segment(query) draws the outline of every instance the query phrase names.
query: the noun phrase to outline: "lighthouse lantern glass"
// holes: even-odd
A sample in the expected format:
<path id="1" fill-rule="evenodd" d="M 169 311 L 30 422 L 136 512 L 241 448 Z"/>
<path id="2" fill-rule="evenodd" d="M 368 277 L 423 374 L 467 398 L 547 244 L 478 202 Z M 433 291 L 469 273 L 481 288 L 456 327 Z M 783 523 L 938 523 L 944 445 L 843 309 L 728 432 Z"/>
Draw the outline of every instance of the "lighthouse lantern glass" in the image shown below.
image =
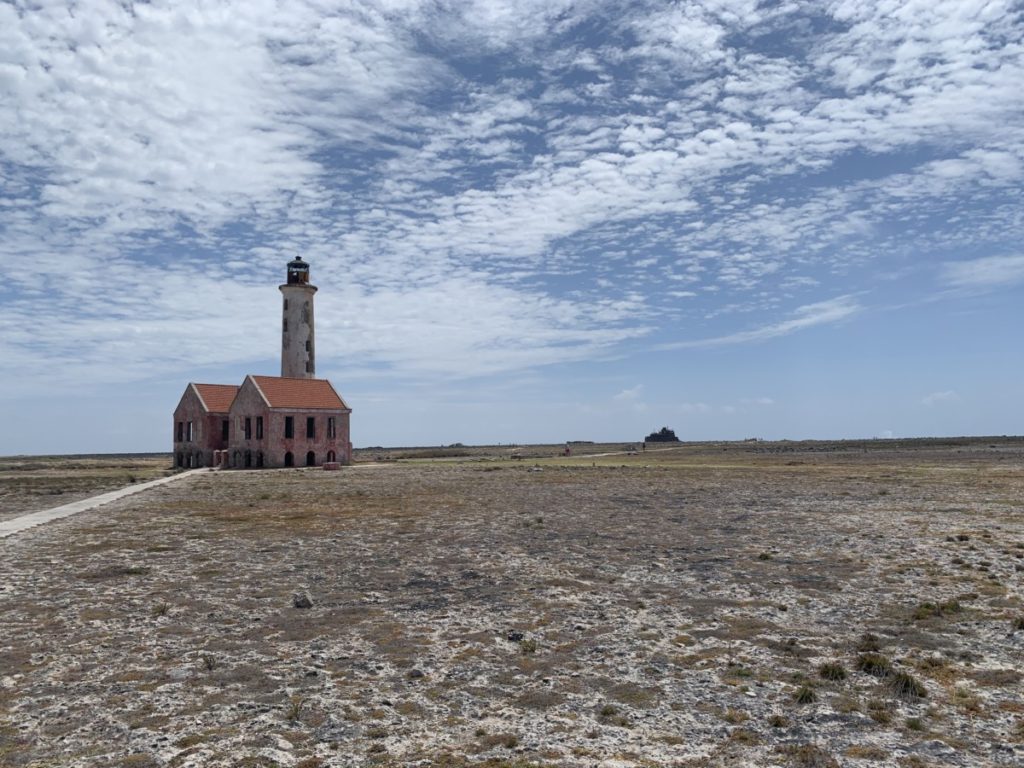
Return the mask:
<path id="1" fill-rule="evenodd" d="M 307 284 L 309 281 L 309 265 L 301 260 L 296 260 L 288 264 L 287 280 L 288 284 Z"/>

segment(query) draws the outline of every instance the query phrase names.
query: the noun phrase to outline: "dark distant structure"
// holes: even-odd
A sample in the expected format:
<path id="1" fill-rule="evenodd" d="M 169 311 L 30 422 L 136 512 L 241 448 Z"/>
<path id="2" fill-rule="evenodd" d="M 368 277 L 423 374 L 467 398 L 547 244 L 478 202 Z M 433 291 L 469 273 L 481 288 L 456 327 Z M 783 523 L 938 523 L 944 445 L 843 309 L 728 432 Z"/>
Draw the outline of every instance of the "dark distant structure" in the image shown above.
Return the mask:
<path id="1" fill-rule="evenodd" d="M 681 442 L 673 430 L 667 427 L 663 427 L 660 431 L 653 432 L 645 438 L 645 442 Z"/>

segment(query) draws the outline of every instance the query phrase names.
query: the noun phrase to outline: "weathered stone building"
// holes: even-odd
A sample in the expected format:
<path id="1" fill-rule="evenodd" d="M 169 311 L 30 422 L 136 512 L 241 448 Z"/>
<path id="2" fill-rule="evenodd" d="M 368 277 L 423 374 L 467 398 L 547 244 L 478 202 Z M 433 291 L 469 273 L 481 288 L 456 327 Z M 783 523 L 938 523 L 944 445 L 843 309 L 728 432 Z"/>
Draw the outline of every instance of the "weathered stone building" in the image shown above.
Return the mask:
<path id="1" fill-rule="evenodd" d="M 209 466 L 226 455 L 226 465 L 237 468 L 317 466 L 327 463 L 351 463 L 350 420 L 351 410 L 329 381 L 315 378 L 315 362 L 313 297 L 318 288 L 309 283 L 309 265 L 299 257 L 288 264 L 287 282 L 280 286 L 283 298 L 281 377 L 247 375 L 241 386 L 189 383 L 174 413 L 174 451 L 176 467 Z"/>
<path id="2" fill-rule="evenodd" d="M 229 412 L 233 401 L 240 388 L 235 385 L 189 383 L 174 413 L 174 428 L 175 464 L 180 467 L 197 467 L 213 465 L 213 451 L 227 449 L 229 436 Z"/>

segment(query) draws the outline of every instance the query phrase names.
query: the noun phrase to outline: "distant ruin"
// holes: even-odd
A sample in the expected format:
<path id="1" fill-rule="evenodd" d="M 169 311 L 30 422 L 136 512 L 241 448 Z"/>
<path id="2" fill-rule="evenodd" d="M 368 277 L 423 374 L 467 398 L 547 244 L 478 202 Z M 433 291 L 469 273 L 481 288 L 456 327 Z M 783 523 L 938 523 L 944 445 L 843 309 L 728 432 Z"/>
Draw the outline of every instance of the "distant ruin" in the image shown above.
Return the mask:
<path id="1" fill-rule="evenodd" d="M 645 442 L 681 442 L 673 430 L 667 427 L 664 427 L 660 430 L 652 433 L 646 436 Z"/>

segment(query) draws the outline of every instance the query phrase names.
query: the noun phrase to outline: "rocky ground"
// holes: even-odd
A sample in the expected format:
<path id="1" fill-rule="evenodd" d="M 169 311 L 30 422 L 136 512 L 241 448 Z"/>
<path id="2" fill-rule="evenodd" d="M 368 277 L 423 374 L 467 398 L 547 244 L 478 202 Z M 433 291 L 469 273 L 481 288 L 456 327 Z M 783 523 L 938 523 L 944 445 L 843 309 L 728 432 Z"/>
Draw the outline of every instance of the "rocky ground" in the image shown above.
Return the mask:
<path id="1" fill-rule="evenodd" d="M 0 766 L 360 766 L 364 765 L 523 766 L 1016 766 L 1024 762 L 1024 602 L 1024 441 L 841 445 L 733 444 L 594 458 L 410 460 L 333 472 L 293 470 L 204 474 L 0 541 Z"/>

